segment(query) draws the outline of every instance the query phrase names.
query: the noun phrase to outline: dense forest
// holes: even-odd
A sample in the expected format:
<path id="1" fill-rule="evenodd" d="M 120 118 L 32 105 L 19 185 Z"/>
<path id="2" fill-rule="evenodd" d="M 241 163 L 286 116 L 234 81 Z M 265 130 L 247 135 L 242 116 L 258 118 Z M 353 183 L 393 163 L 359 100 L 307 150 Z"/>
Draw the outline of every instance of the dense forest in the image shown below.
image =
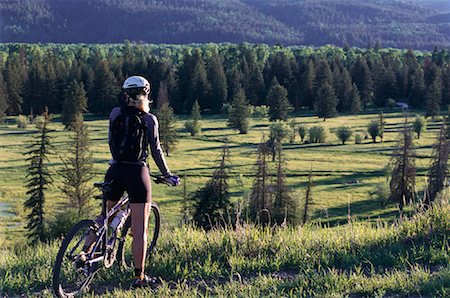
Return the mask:
<path id="1" fill-rule="evenodd" d="M 315 49 L 307 47 L 287 47 L 247 44 L 208 44 L 200 46 L 194 45 L 144 45 L 128 43 L 113 45 L 45 45 L 7 44 L 0 45 L 0 114 L 16 115 L 22 113 L 40 113 L 46 105 L 52 113 L 61 113 L 68 86 L 74 81 L 81 83 L 88 100 L 87 108 L 90 113 L 108 114 L 111 108 L 119 103 L 121 82 L 129 75 L 140 74 L 150 79 L 152 83 L 152 98 L 158 101 L 162 94 L 169 100 L 176 113 L 188 113 L 197 99 L 202 109 L 211 113 L 221 113 L 224 105 L 234 99 L 236 91 L 242 88 L 251 105 L 270 105 L 268 94 L 273 84 L 279 84 L 286 89 L 290 103 L 296 109 L 319 109 L 322 103 L 333 102 L 333 111 L 357 113 L 366 108 L 394 105 L 396 101 L 408 102 L 413 108 L 426 108 L 433 107 L 432 116 L 438 113 L 441 106 L 444 110 L 450 103 L 450 56 L 447 50 L 436 49 L 432 52 L 418 52 L 410 50 L 383 49 L 376 45 L 370 49 L 342 48 L 328 46 Z"/>
<path id="2" fill-rule="evenodd" d="M 369 42 L 374 43 L 378 41 L 383 47 L 390 47 L 432 50 L 435 45 L 441 48 L 450 46 L 450 8 L 446 9 L 445 1 L 431 0 L 418 1 L 352 0 L 305 0 L 301 1 L 283 0 L 274 1 L 264 0 L 166 0 L 162 1 L 142 0 L 4 0 L 0 2 L 0 42 L 44 42 L 67 43 L 116 43 L 128 39 L 136 42 L 165 43 L 244 42 L 290 45 L 322 45 L 351 46 L 366 47 Z"/>

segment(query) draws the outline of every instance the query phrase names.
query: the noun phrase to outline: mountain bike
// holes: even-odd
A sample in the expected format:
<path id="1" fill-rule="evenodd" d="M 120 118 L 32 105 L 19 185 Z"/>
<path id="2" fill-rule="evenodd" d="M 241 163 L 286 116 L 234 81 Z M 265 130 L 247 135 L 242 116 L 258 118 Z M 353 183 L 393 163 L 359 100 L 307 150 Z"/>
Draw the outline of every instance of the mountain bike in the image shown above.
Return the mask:
<path id="1" fill-rule="evenodd" d="M 113 181 L 96 183 L 93 185 L 102 191 L 102 213 L 94 220 L 82 220 L 72 227 L 64 239 L 57 255 L 53 270 L 52 286 L 55 294 L 59 297 L 72 297 L 88 290 L 97 272 L 103 267 L 110 268 L 118 258 L 119 265 L 125 270 L 132 266 L 132 256 L 126 253 L 127 247 L 126 236 L 130 234 L 131 220 L 128 194 L 124 194 L 118 202 L 107 212 L 105 194 L 109 192 Z M 160 211 L 158 205 L 152 202 L 148 230 L 148 242 L 147 257 L 150 257 L 156 245 L 160 229 Z M 155 183 L 170 185 L 163 177 L 152 175 Z"/>

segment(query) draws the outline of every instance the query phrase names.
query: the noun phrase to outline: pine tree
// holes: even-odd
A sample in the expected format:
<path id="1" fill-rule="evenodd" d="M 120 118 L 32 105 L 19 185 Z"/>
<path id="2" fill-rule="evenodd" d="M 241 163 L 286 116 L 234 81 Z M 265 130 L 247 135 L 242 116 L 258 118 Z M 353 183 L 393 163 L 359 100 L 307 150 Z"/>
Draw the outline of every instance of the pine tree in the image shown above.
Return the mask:
<path id="1" fill-rule="evenodd" d="M 310 59 L 309 59 L 305 67 L 305 69 L 303 73 L 301 78 L 302 86 L 302 90 L 301 94 L 302 98 L 302 104 L 310 109 L 314 108 L 315 99 L 315 95 L 316 83 L 315 79 L 316 75 L 316 71 L 315 69 L 314 62 Z"/>
<path id="2" fill-rule="evenodd" d="M 353 73 L 352 77 L 360 92 L 361 96 L 362 106 L 365 107 L 371 103 L 372 103 L 374 93 L 374 89 L 372 75 L 371 71 L 369 67 L 365 58 L 364 57 L 360 57 L 355 64 L 353 69 Z"/>
<path id="3" fill-rule="evenodd" d="M 274 187 L 273 217 L 274 221 L 279 225 L 285 226 L 288 224 L 296 224 L 298 221 L 298 204 L 291 194 L 290 190 L 286 184 L 285 169 L 285 160 L 282 152 L 282 148 L 281 143 L 278 143 L 278 157 L 277 172 L 276 181 Z"/>
<path id="4" fill-rule="evenodd" d="M 224 226 L 226 223 L 226 219 L 230 215 L 231 209 L 230 197 L 228 181 L 229 176 L 228 172 L 229 166 L 229 153 L 228 144 L 225 142 L 222 149 L 222 153 L 217 168 L 214 172 L 212 179 L 208 181 L 204 187 L 197 190 L 192 197 L 194 207 L 193 220 L 196 225 L 206 230 L 209 230 L 218 226 Z"/>
<path id="5" fill-rule="evenodd" d="M 337 114 L 336 108 L 337 106 L 337 98 L 334 90 L 328 82 L 324 82 L 317 92 L 316 111 L 319 117 L 324 119 L 324 122 L 328 118 L 335 117 Z"/>
<path id="6" fill-rule="evenodd" d="M 49 162 L 48 157 L 52 149 L 48 126 L 49 120 L 49 115 L 46 109 L 42 114 L 44 121 L 42 126 L 39 130 L 39 135 L 37 135 L 34 142 L 27 146 L 29 158 L 26 160 L 30 162 L 28 169 L 27 178 L 28 178 L 26 186 L 29 190 L 25 193 L 30 197 L 24 202 L 24 207 L 31 210 L 27 217 L 28 223 L 26 227 L 29 231 L 32 242 L 45 241 L 46 237 L 45 229 L 44 214 L 45 195 L 47 188 L 47 186 L 53 182 L 48 167 Z"/>
<path id="7" fill-rule="evenodd" d="M 291 105 L 288 100 L 288 95 L 287 91 L 284 87 L 279 84 L 275 76 L 272 81 L 271 86 L 268 93 L 268 101 L 270 106 L 269 115 L 270 121 L 280 120 L 287 121 L 288 115 L 293 109 Z"/>
<path id="8" fill-rule="evenodd" d="M 340 78 L 339 89 L 336 89 L 338 98 L 339 98 L 338 110 L 341 111 L 350 111 L 352 106 L 352 92 L 353 87 L 351 77 L 349 71 L 344 67 L 341 74 Z"/>
<path id="9" fill-rule="evenodd" d="M 187 90 L 185 102 L 185 110 L 189 110 L 192 106 L 195 99 L 197 99 L 202 107 L 207 109 L 211 109 L 211 99 L 210 97 L 211 85 L 208 79 L 207 74 L 206 67 L 199 49 L 196 49 L 192 58 L 192 67 L 188 81 L 190 82 L 189 86 Z"/>
<path id="10" fill-rule="evenodd" d="M 210 98 L 211 96 L 211 111 L 214 113 L 220 113 L 223 105 L 226 101 L 228 96 L 227 85 L 227 79 L 224 70 L 222 59 L 220 55 L 216 51 L 211 58 L 207 66 L 208 75 L 208 79 L 210 83 L 211 87 Z"/>
<path id="11" fill-rule="evenodd" d="M 45 78 L 44 61 L 40 55 L 34 55 L 34 59 L 31 61 L 30 66 L 28 78 L 24 89 L 24 102 L 23 106 L 25 111 L 29 111 L 30 107 L 37 111 L 42 111 L 46 105 L 48 107 L 48 99 L 46 96 L 44 88 L 45 82 Z"/>
<path id="12" fill-rule="evenodd" d="M 249 211 L 251 218 L 264 225 L 270 224 L 269 210 L 272 210 L 272 196 L 270 188 L 269 174 L 268 153 L 269 149 L 265 140 L 263 137 L 258 147 L 257 153 L 258 155 L 256 163 L 256 173 L 251 192 L 249 198 Z"/>
<path id="13" fill-rule="evenodd" d="M 404 205 L 413 201 L 415 192 L 415 178 L 416 174 L 415 163 L 415 151 L 413 147 L 412 134 L 410 129 L 407 125 L 407 119 L 405 119 L 404 127 L 398 138 L 399 140 L 397 146 L 394 150 L 390 163 L 392 170 L 390 184 L 390 200 L 399 204 L 400 211 L 403 210 Z"/>
<path id="14" fill-rule="evenodd" d="M 95 75 L 94 84 L 95 88 L 93 88 L 92 93 L 90 98 L 89 96 L 89 111 L 99 114 L 109 114 L 111 110 L 118 102 L 119 91 L 120 91 L 118 82 L 114 74 L 111 70 L 109 62 L 107 61 L 100 60 L 95 68 Z"/>
<path id="15" fill-rule="evenodd" d="M 446 130 L 445 125 L 442 125 L 440 129 L 436 143 L 433 145 L 433 149 L 431 161 L 430 166 L 428 172 L 428 184 L 426 192 L 424 199 L 424 205 L 427 207 L 431 206 L 432 202 L 434 202 L 438 193 L 444 189 L 448 174 L 448 161 L 450 150 L 450 145 L 448 140 L 446 137 Z"/>
<path id="16" fill-rule="evenodd" d="M 61 116 L 61 120 L 64 125 L 66 129 L 74 129 L 74 125 L 76 118 L 82 116 L 82 113 L 87 112 L 87 100 L 86 93 L 84 89 L 84 83 L 73 80 L 65 91 L 63 108 Z"/>
<path id="17" fill-rule="evenodd" d="M 186 121 L 185 125 L 186 129 L 190 132 L 191 136 L 194 136 L 201 132 L 201 126 L 200 119 L 201 121 L 200 105 L 199 105 L 197 100 L 195 100 L 191 112 L 191 120 Z"/>
<path id="18" fill-rule="evenodd" d="M 423 71 L 420 67 L 418 68 L 413 70 L 413 73 L 411 77 L 411 87 L 409 97 L 409 102 L 411 106 L 416 108 L 420 108 L 424 106 L 425 88 L 424 75 Z"/>
<path id="19" fill-rule="evenodd" d="M 159 86 L 157 98 L 157 106 L 156 104 L 157 110 L 161 109 L 162 106 L 169 103 L 169 97 L 168 92 L 167 85 L 165 81 L 161 81 Z"/>
<path id="20" fill-rule="evenodd" d="M 350 107 L 350 111 L 355 115 L 361 112 L 361 100 L 359 92 L 356 85 L 353 82 L 350 97 L 351 106 Z"/>
<path id="21" fill-rule="evenodd" d="M 8 104 L 7 115 L 17 115 L 22 112 L 23 94 L 25 77 L 23 64 L 18 54 L 14 54 L 9 56 L 5 66 L 5 81 L 7 88 L 8 100 Z"/>
<path id="22" fill-rule="evenodd" d="M 160 138 L 160 140 L 163 151 L 165 152 L 167 156 L 176 148 L 176 144 L 178 143 L 178 139 L 177 134 L 175 127 L 175 123 L 174 112 L 171 106 L 167 103 L 162 106 L 158 112 Z"/>
<path id="23" fill-rule="evenodd" d="M 442 98 L 442 85 L 440 77 L 437 77 L 429 88 L 426 95 L 426 116 L 428 117 L 432 117 L 432 119 L 439 114 L 440 110 L 440 106 Z"/>
<path id="24" fill-rule="evenodd" d="M 3 79 L 2 73 L 0 70 L 0 123 L 3 123 L 6 117 L 6 113 L 8 106 L 8 101 L 6 85 Z"/>
<path id="25" fill-rule="evenodd" d="M 243 56 L 241 62 L 242 75 L 243 83 L 243 87 L 250 104 L 255 105 L 261 105 L 265 104 L 265 86 L 264 77 L 261 68 L 258 64 L 256 55 L 253 51 L 249 49 L 245 49 L 243 52 Z"/>
<path id="26" fill-rule="evenodd" d="M 90 184 L 91 179 L 95 176 L 93 172 L 93 156 L 90 150 L 90 145 L 89 130 L 83 121 L 83 117 L 81 114 L 77 114 L 72 124 L 73 135 L 71 136 L 68 148 L 70 148 L 65 156 L 61 158 L 64 167 L 58 172 L 63 179 L 63 186 L 61 190 L 65 195 L 67 199 L 66 206 L 71 209 L 75 209 L 79 218 L 90 215 L 91 203 L 89 200 L 92 196 L 94 189 Z"/>
<path id="27" fill-rule="evenodd" d="M 233 128 L 239 130 L 240 134 L 247 134 L 249 127 L 250 107 L 245 95 L 244 90 L 241 88 L 236 92 L 235 97 L 232 102 L 232 108 L 229 117 L 228 122 L 228 126 Z"/>

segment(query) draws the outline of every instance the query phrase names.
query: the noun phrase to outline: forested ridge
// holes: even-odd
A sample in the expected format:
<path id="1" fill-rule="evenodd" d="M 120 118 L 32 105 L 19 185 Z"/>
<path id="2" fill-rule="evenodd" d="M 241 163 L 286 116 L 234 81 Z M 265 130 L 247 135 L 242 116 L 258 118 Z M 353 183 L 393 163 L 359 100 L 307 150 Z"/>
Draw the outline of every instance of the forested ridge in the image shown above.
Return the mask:
<path id="1" fill-rule="evenodd" d="M 157 102 L 160 91 L 165 94 L 176 113 L 189 113 L 196 99 L 204 111 L 221 114 L 224 106 L 232 101 L 238 91 L 242 88 L 249 103 L 255 106 L 271 104 L 270 91 L 273 86 L 280 84 L 286 91 L 290 103 L 296 110 L 305 109 L 315 110 L 319 116 L 326 118 L 338 112 L 351 112 L 355 114 L 367 108 L 392 106 L 397 100 L 408 103 L 415 108 L 426 108 L 429 116 L 439 115 L 440 109 L 445 110 L 450 103 L 450 56 L 447 50 L 435 50 L 431 52 L 423 52 L 408 50 L 383 49 L 377 46 L 367 49 L 343 48 L 327 46 L 315 49 L 308 47 L 287 47 L 247 44 L 237 44 L 175 45 L 143 45 L 128 43 L 113 45 L 47 45 L 5 44 L 0 46 L 0 113 L 11 115 L 34 112 L 39 114 L 46 105 L 52 113 L 61 113 L 68 86 L 74 81 L 82 83 L 88 100 L 87 108 L 90 113 L 108 114 L 111 108 L 119 103 L 121 84 L 128 75 L 141 74 L 152 81 L 152 96 Z M 332 110 L 332 114 L 322 114 L 324 105 Z"/>
<path id="2" fill-rule="evenodd" d="M 306 0 L 302 1 L 282 0 L 275 1 L 263 0 L 166 0 L 162 1 L 140 0 L 5 0 L 0 2 L 0 42 L 107 43 L 117 43 L 126 39 L 138 42 L 161 43 L 248 42 L 290 45 L 298 44 L 318 46 L 328 44 L 364 47 L 369 43 L 379 42 L 385 47 L 424 49 L 432 50 L 434 46 L 443 47 L 450 47 L 450 16 L 444 2 L 434 1 L 420 1 L 420 2 L 372 0 Z"/>

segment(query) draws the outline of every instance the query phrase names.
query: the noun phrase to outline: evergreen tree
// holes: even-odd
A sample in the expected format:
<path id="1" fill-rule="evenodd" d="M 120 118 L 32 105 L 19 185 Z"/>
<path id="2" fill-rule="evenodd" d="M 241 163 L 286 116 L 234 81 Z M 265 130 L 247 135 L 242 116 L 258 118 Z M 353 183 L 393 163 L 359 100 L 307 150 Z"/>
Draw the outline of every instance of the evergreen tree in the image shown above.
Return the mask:
<path id="1" fill-rule="evenodd" d="M 240 134 L 244 134 L 248 133 L 249 126 L 250 108 L 249 104 L 244 93 L 244 89 L 239 89 L 236 93 L 234 98 L 232 102 L 232 106 L 228 121 L 228 126 L 233 128 L 239 130 Z"/>
<path id="2" fill-rule="evenodd" d="M 433 149 L 431 161 L 428 173 L 428 184 L 426 192 L 424 199 L 424 205 L 427 207 L 431 206 L 432 202 L 435 201 L 437 194 L 444 189 L 448 174 L 448 159 L 450 151 L 450 145 L 446 136 L 446 132 L 445 125 L 442 125 L 440 129 L 436 143 L 433 145 Z"/>
<path id="3" fill-rule="evenodd" d="M 333 75 L 329 64 L 327 60 L 323 58 L 322 58 L 317 62 L 316 75 L 316 80 L 315 78 L 317 88 L 318 88 L 316 93 L 318 93 L 319 87 L 326 83 L 331 84 L 333 80 Z"/>
<path id="4" fill-rule="evenodd" d="M 216 51 L 209 60 L 208 67 L 208 79 L 210 83 L 211 87 L 210 98 L 211 96 L 211 111 L 214 113 L 220 113 L 223 105 L 226 101 L 228 97 L 227 84 L 227 79 L 224 70 L 222 59 L 220 55 Z"/>
<path id="5" fill-rule="evenodd" d="M 174 112 L 171 106 L 167 103 L 162 106 L 158 112 L 159 128 L 160 136 L 160 140 L 163 151 L 165 152 L 167 156 L 176 148 L 176 144 L 178 143 L 178 139 L 177 134 L 175 127 L 175 121 Z"/>
<path id="6" fill-rule="evenodd" d="M 199 121 L 201 120 L 201 111 L 200 106 L 197 100 L 195 100 L 193 106 L 191 110 L 191 116 L 193 120 L 198 122 Z"/>
<path id="7" fill-rule="evenodd" d="M 258 64 L 256 55 L 253 51 L 249 49 L 244 49 L 241 64 L 243 84 L 243 87 L 250 104 L 255 105 L 261 105 L 265 104 L 265 86 L 264 77 L 261 68 Z"/>
<path id="8" fill-rule="evenodd" d="M 73 131 L 73 135 L 70 138 L 68 149 L 70 148 L 65 156 L 61 158 L 64 167 L 58 172 L 63 179 L 63 186 L 61 190 L 67 198 L 66 206 L 70 209 L 74 209 L 80 218 L 83 216 L 89 216 L 92 212 L 90 207 L 92 202 L 89 201 L 94 190 L 90 183 L 91 179 L 95 176 L 93 170 L 93 156 L 90 150 L 90 144 L 89 131 L 87 127 L 84 123 L 82 114 L 77 114 L 71 126 Z"/>
<path id="9" fill-rule="evenodd" d="M 303 73 L 301 78 L 302 86 L 302 90 L 301 94 L 302 98 L 302 104 L 310 109 L 314 108 L 315 97 L 316 81 L 315 83 L 316 72 L 314 62 L 310 59 L 309 59 L 305 67 L 305 71 Z"/>
<path id="10" fill-rule="evenodd" d="M 256 220 L 263 225 L 269 224 L 270 222 L 269 210 L 272 210 L 272 196 L 270 188 L 269 174 L 268 153 L 269 147 L 268 149 L 267 144 L 263 136 L 258 148 L 257 153 L 258 155 L 256 163 L 256 173 L 255 178 L 249 198 L 249 211 L 251 218 Z"/>
<path id="11" fill-rule="evenodd" d="M 24 103 L 25 111 L 29 111 L 29 109 L 33 109 L 37 111 L 43 110 L 45 106 L 48 106 L 48 99 L 46 96 L 44 88 L 45 82 L 45 76 L 44 63 L 42 57 L 38 55 L 34 55 L 34 58 L 31 62 L 29 72 L 28 79 L 25 86 L 24 99 Z"/>
<path id="12" fill-rule="evenodd" d="M 157 110 L 160 110 L 163 105 L 165 104 L 169 104 L 169 97 L 168 92 L 167 85 L 165 81 L 161 81 L 159 86 L 157 98 Z"/>
<path id="13" fill-rule="evenodd" d="M 272 81 L 271 86 L 268 93 L 268 101 L 270 106 L 269 115 L 270 121 L 280 120 L 287 121 L 288 115 L 293 109 L 291 105 L 288 100 L 288 95 L 287 91 L 284 87 L 279 84 L 275 76 Z"/>
<path id="14" fill-rule="evenodd" d="M 413 145 L 411 130 L 407 125 L 407 120 L 406 118 L 403 130 L 400 134 L 398 139 L 399 139 L 397 146 L 394 150 L 390 163 L 392 170 L 390 184 L 390 200 L 399 204 L 400 211 L 403 210 L 404 205 L 413 201 L 415 192 L 415 179 L 416 175 L 415 162 L 415 152 Z"/>
<path id="15" fill-rule="evenodd" d="M 5 82 L 7 87 L 8 99 L 8 104 L 7 115 L 17 115 L 22 112 L 23 94 L 25 77 L 23 64 L 18 54 L 14 54 L 9 56 L 5 66 Z"/>
<path id="16" fill-rule="evenodd" d="M 230 197 L 228 181 L 229 175 L 229 153 L 228 144 L 225 142 L 223 147 L 221 156 L 217 168 L 214 172 L 212 179 L 208 181 L 204 187 L 197 190 L 192 197 L 194 207 L 193 220 L 196 225 L 206 230 L 226 224 L 225 220 L 230 215 L 231 209 Z"/>
<path id="17" fill-rule="evenodd" d="M 197 100 L 195 100 L 191 112 L 191 119 L 193 120 L 186 121 L 185 125 L 186 129 L 190 132 L 191 136 L 194 136 L 201 132 L 201 126 L 200 119 L 201 121 L 200 105 L 199 105 Z"/>
<path id="18" fill-rule="evenodd" d="M 397 88 L 396 75 L 392 68 L 389 66 L 385 68 L 383 67 L 380 71 L 380 73 L 377 80 L 377 84 L 375 88 L 376 92 L 375 91 L 374 98 L 375 104 L 379 107 L 385 107 L 389 98 L 394 98 L 397 94 L 396 90 Z"/>
<path id="19" fill-rule="evenodd" d="M 111 110 L 118 102 L 119 91 L 120 89 L 114 73 L 111 71 L 109 62 L 101 60 L 98 63 L 95 68 L 95 73 L 94 86 L 92 92 L 92 97 L 89 98 L 89 110 L 94 113 L 101 114 L 109 114 Z"/>
<path id="20" fill-rule="evenodd" d="M 423 70 L 419 67 L 418 68 L 413 70 L 413 73 L 410 80 L 411 80 L 411 87 L 409 97 L 409 102 L 411 106 L 416 108 L 420 108 L 424 106 L 425 87 L 424 76 Z"/>
<path id="21" fill-rule="evenodd" d="M 27 146 L 29 158 L 26 160 L 30 162 L 27 175 L 28 180 L 26 185 L 28 198 L 24 203 L 24 207 L 31 210 L 27 217 L 28 221 L 26 228 L 29 230 L 30 236 L 33 242 L 41 241 L 45 241 L 46 237 L 45 230 L 44 213 L 45 195 L 47 186 L 53 182 L 48 167 L 48 155 L 51 154 L 51 149 L 52 149 L 48 126 L 49 120 L 49 115 L 46 109 L 42 114 L 44 121 L 42 126 L 39 130 L 39 135 L 37 135 L 34 142 Z"/>
<path id="22" fill-rule="evenodd" d="M 61 116 L 61 120 L 64 125 L 66 129 L 74 129 L 74 125 L 76 118 L 81 116 L 85 112 L 87 111 L 87 99 L 86 94 L 83 83 L 73 80 L 69 85 L 65 92 L 63 108 Z"/>
<path id="23" fill-rule="evenodd" d="M 356 115 L 357 114 L 361 111 L 361 100 L 359 92 L 357 88 L 356 84 L 353 83 L 350 95 L 350 103 L 351 101 L 350 107 L 350 111 L 354 114 Z"/>
<path id="24" fill-rule="evenodd" d="M 235 98 L 235 96 L 239 89 L 243 88 L 242 87 L 241 81 L 243 76 L 241 72 L 236 66 L 237 65 L 233 65 L 228 71 L 227 73 L 228 91 L 228 98 L 231 99 Z"/>
<path id="25" fill-rule="evenodd" d="M 0 70 L 0 123 L 3 123 L 6 117 L 6 113 L 8 106 L 8 101 L 6 85 L 3 79 L 2 73 Z"/>
<path id="26" fill-rule="evenodd" d="M 285 160 L 282 152 L 282 148 L 281 143 L 278 143 L 278 156 L 277 175 L 274 187 L 273 217 L 274 221 L 279 225 L 285 226 L 288 224 L 294 224 L 298 223 L 298 205 L 297 201 L 293 198 L 289 189 L 286 184 L 285 167 Z"/>
<path id="27" fill-rule="evenodd" d="M 353 80 L 357 86 L 359 91 L 360 91 L 361 95 L 362 106 L 365 107 L 369 104 L 372 103 L 374 92 L 373 80 L 371 71 L 369 67 L 365 58 L 364 57 L 360 57 L 354 66 L 353 71 Z"/>
<path id="28" fill-rule="evenodd" d="M 336 80 L 340 80 L 340 81 L 339 85 L 338 83 L 339 89 L 336 89 L 337 95 L 339 99 L 338 110 L 341 111 L 350 111 L 353 103 L 352 98 L 353 87 L 352 83 L 351 76 L 348 70 L 344 67 L 342 70 L 341 76 L 340 77 L 335 79 Z"/>
<path id="29" fill-rule="evenodd" d="M 323 118 L 325 122 L 326 118 L 336 117 L 337 113 L 336 109 L 337 105 L 337 98 L 335 94 L 334 90 L 331 85 L 326 81 L 319 89 L 317 93 L 316 110 L 318 114 L 319 118 Z"/>
<path id="30" fill-rule="evenodd" d="M 436 77 L 432 84 L 429 88 L 426 95 L 426 116 L 428 117 L 430 116 L 433 120 L 435 116 L 439 115 L 440 110 L 440 106 L 442 98 L 442 85 L 440 77 Z"/>
<path id="31" fill-rule="evenodd" d="M 211 109 L 211 103 L 210 94 L 211 86 L 209 80 L 208 82 L 206 67 L 199 49 L 197 49 L 192 57 L 192 67 L 190 75 L 192 75 L 188 79 L 190 83 L 187 92 L 185 102 L 185 110 L 189 110 L 192 106 L 195 99 L 197 99 L 202 107 L 207 109 Z"/>

